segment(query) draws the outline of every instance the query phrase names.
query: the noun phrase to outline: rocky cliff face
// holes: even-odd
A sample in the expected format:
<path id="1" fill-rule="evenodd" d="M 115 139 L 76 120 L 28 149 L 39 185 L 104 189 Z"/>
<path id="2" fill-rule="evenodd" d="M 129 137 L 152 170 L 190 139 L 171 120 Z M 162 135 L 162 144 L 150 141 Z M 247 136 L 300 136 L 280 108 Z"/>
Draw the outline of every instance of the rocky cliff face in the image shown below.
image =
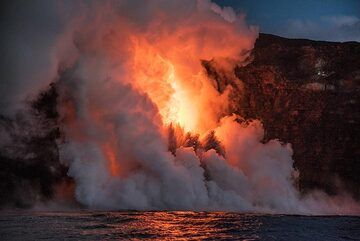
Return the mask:
<path id="1" fill-rule="evenodd" d="M 360 43 L 353 42 L 341 43 L 324 42 L 298 39 L 288 39 L 261 33 L 250 56 L 250 64 L 235 69 L 235 79 L 224 78 L 212 67 L 211 62 L 204 65 L 215 80 L 216 86 L 220 92 L 228 85 L 233 86 L 232 97 L 234 101 L 233 111 L 247 119 L 261 119 L 266 131 L 265 140 L 277 138 L 284 142 L 291 143 L 294 151 L 295 166 L 300 172 L 299 187 L 305 192 L 310 189 L 322 189 L 331 195 L 345 190 L 353 194 L 356 198 L 360 197 L 360 104 Z"/>

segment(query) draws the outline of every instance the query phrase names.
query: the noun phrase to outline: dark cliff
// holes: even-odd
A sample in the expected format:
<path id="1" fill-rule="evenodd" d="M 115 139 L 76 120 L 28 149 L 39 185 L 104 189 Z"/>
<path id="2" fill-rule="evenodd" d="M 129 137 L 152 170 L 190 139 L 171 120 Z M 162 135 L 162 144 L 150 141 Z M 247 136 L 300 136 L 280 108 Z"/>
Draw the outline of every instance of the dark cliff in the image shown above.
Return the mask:
<path id="1" fill-rule="evenodd" d="M 233 111 L 246 119 L 258 119 L 262 120 L 266 132 L 264 141 L 275 138 L 287 143 L 291 143 L 293 147 L 295 166 L 300 172 L 300 179 L 299 183 L 301 190 L 305 192 L 310 189 L 321 189 L 330 194 L 338 193 L 344 189 L 353 194 L 355 198 L 360 198 L 360 107 L 360 43 L 354 42 L 338 43 L 297 39 L 288 39 L 261 33 L 250 56 L 249 65 L 235 68 L 235 75 L 238 79 L 230 80 L 222 77 L 212 68 L 210 62 L 206 67 L 216 81 L 217 88 L 220 92 L 227 84 L 233 87 L 232 97 L 234 101 Z"/>

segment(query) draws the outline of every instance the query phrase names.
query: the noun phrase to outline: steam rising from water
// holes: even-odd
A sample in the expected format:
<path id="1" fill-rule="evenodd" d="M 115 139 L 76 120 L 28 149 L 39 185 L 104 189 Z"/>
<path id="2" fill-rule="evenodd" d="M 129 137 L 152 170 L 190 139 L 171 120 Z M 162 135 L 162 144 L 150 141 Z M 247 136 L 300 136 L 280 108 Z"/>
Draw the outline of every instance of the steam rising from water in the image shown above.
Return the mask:
<path id="1" fill-rule="evenodd" d="M 290 145 L 284 145 L 276 140 L 263 144 L 263 129 L 259 120 L 241 124 L 238 117 L 229 113 L 229 88 L 221 94 L 216 90 L 201 65 L 201 60 L 211 60 L 231 77 L 234 64 L 241 64 L 253 46 L 257 33 L 256 28 L 246 26 L 243 15 L 236 15 L 232 9 L 220 7 L 208 0 L 190 1 L 128 1 L 84 2 L 84 4 L 59 41 L 59 48 L 63 50 L 59 58 L 63 71 L 58 82 L 60 101 L 58 108 L 63 119 L 66 142 L 60 146 L 62 160 L 70 166 L 69 175 L 76 180 L 76 199 L 90 208 L 111 209 L 180 209 L 203 210 L 227 210 L 300 213 L 332 213 L 343 212 L 352 213 L 360 211 L 355 203 L 346 207 L 337 205 L 345 200 L 327 198 L 324 194 L 301 197 L 294 185 L 297 175 L 293 168 L 292 151 Z"/>

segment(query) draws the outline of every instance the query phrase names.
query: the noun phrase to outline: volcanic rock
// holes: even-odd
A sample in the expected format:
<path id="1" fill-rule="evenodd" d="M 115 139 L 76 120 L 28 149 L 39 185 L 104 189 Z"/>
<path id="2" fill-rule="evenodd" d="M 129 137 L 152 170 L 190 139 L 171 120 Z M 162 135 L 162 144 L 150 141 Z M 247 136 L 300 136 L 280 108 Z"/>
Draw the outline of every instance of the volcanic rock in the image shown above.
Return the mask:
<path id="1" fill-rule="evenodd" d="M 250 63 L 245 66 L 238 66 L 234 73 L 237 78 L 228 79 L 217 73 L 216 68 L 209 62 L 204 64 L 209 74 L 215 81 L 216 88 L 220 91 L 230 85 L 233 89 L 231 94 L 233 102 L 231 111 L 247 119 L 260 119 L 263 123 L 265 130 L 265 141 L 272 139 L 278 139 L 285 143 L 291 143 L 294 153 L 295 166 L 300 172 L 299 187 L 304 192 L 315 189 L 325 190 L 329 194 L 336 194 L 345 190 L 358 199 L 360 198 L 360 144 L 359 140 L 360 132 L 360 42 L 347 42 L 343 43 L 316 41 L 301 39 L 288 39 L 268 34 L 260 34 L 249 58 Z"/>

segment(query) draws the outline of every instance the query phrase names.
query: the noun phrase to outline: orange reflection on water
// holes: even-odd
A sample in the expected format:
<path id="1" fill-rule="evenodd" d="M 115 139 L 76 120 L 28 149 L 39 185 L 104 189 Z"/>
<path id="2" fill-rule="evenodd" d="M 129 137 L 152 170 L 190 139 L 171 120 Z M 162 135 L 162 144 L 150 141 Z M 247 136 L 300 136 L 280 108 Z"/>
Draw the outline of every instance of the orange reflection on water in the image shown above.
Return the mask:
<path id="1" fill-rule="evenodd" d="M 121 217 L 122 221 L 124 216 L 127 216 L 126 224 L 121 222 L 110 225 L 116 230 L 113 232 L 126 234 L 128 239 L 137 240 L 139 237 L 154 240 L 229 240 L 233 240 L 235 236 L 237 240 L 256 240 L 260 238 L 257 232 L 262 224 L 260 220 L 256 215 L 246 214 L 219 212 L 204 212 L 182 211 L 175 211 L 171 212 L 163 211 L 158 212 L 128 212 L 110 213 L 116 217 Z"/>

